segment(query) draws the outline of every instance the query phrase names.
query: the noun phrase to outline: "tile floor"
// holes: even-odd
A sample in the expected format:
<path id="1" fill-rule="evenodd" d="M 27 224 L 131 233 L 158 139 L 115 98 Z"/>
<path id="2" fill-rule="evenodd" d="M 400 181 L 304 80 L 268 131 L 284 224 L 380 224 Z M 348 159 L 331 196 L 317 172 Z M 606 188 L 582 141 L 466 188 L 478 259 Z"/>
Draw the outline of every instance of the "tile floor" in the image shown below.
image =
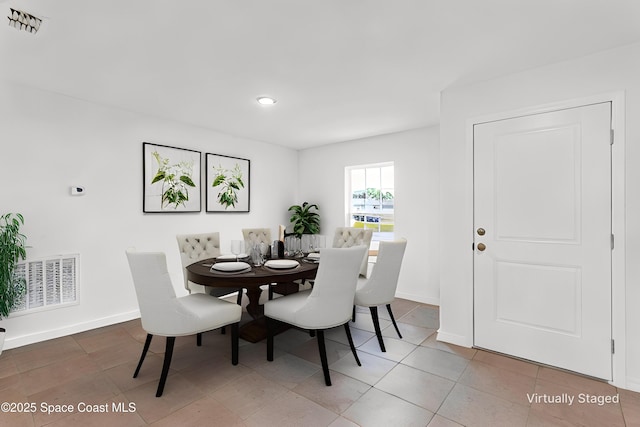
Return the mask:
<path id="1" fill-rule="evenodd" d="M 17 412 L 0 411 L 0 426 L 299 426 L 627 426 L 640 425 L 640 394 L 623 390 L 584 377 L 483 351 L 447 345 L 434 340 L 438 324 L 438 308 L 399 299 L 392 305 L 404 339 L 398 339 L 385 311 L 381 310 L 387 353 L 380 352 L 367 310 L 360 310 L 352 330 L 363 366 L 358 368 L 351 354 L 342 327 L 329 331 L 327 347 L 333 387 L 324 386 L 315 340 L 304 332 L 294 329 L 276 337 L 274 362 L 266 362 L 266 344 L 241 342 L 239 366 L 231 366 L 229 336 L 216 331 L 204 334 L 202 347 L 195 346 L 195 337 L 178 338 L 171 369 L 163 397 L 156 398 L 155 393 L 162 363 L 164 338 L 156 337 L 137 380 L 132 377 L 146 335 L 137 320 L 2 352 L 0 356 L 0 403 L 8 401 Z M 564 401 L 556 403 L 530 402 L 532 396 L 560 396 Z M 586 395 L 599 399 L 614 398 L 616 402 L 599 404 L 583 402 Z"/>

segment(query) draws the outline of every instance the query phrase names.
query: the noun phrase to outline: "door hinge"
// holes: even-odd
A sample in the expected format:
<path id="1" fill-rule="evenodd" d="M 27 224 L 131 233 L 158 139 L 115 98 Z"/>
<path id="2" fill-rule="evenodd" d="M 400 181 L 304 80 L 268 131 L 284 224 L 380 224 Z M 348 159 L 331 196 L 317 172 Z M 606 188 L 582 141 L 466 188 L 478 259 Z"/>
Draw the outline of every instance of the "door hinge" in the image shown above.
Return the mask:
<path id="1" fill-rule="evenodd" d="M 611 234 L 611 250 L 613 250 L 615 245 L 615 241 L 614 234 Z"/>
<path id="2" fill-rule="evenodd" d="M 610 131 L 610 145 L 613 145 L 614 143 L 614 131 L 612 128 Z"/>
<path id="3" fill-rule="evenodd" d="M 615 354 L 615 342 L 613 338 L 611 341 L 611 353 L 614 354 Z"/>
<path id="4" fill-rule="evenodd" d="M 475 251 L 475 243 L 472 243 L 471 247 L 472 245 L 472 251 Z"/>

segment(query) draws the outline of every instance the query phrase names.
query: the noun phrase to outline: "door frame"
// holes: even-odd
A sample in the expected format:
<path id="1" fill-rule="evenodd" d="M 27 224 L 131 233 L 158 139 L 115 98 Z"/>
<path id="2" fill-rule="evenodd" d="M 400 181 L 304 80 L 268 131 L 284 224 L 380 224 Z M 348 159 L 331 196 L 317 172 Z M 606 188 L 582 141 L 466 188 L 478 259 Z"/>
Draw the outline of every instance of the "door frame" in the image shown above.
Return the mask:
<path id="1" fill-rule="evenodd" d="M 612 356 L 612 380 L 610 384 L 626 389 L 626 303 L 625 299 L 626 279 L 625 273 L 626 268 L 625 183 L 625 92 L 617 91 L 530 107 L 475 117 L 466 121 L 466 157 L 468 162 L 467 205 L 473 210 L 474 190 L 474 183 L 473 179 L 474 163 L 473 149 L 474 145 L 474 125 L 483 123 L 572 108 L 598 103 L 611 102 L 611 124 L 614 134 L 614 141 L 611 154 L 612 216 L 612 233 L 616 236 L 611 262 L 611 336 L 615 343 L 615 351 Z M 471 291 L 471 304 L 470 331 L 474 334 L 473 292 L 474 288 L 472 281 Z M 474 241 L 474 219 L 472 214 L 469 226 L 470 250 Z M 473 251 L 470 251 L 470 259 L 473 282 Z"/>

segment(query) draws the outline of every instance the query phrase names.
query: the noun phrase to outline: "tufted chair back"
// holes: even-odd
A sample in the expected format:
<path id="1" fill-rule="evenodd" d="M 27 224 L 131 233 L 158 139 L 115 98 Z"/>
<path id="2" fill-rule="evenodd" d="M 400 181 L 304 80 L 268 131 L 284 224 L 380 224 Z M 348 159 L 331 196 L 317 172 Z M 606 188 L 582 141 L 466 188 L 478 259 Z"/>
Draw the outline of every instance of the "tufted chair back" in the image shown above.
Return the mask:
<path id="1" fill-rule="evenodd" d="M 190 292 L 204 292 L 204 287 L 187 281 L 187 274 L 186 267 L 195 262 L 205 259 L 216 257 L 220 255 L 220 241 L 218 232 L 183 235 L 178 235 L 177 238 L 183 270 L 185 288 Z"/>
<path id="2" fill-rule="evenodd" d="M 369 248 L 372 239 L 373 231 L 369 229 L 365 229 L 352 227 L 337 227 L 335 233 L 333 243 L 333 248 L 346 248 L 363 245 Z M 362 263 L 360 271 L 361 276 L 367 277 L 368 263 L 368 256 L 365 256 Z"/>
<path id="3" fill-rule="evenodd" d="M 243 237 L 246 244 L 246 250 L 252 247 L 257 243 L 265 243 L 270 246 L 272 242 L 271 237 L 271 230 L 268 228 L 245 228 L 247 229 L 242 229 Z"/>

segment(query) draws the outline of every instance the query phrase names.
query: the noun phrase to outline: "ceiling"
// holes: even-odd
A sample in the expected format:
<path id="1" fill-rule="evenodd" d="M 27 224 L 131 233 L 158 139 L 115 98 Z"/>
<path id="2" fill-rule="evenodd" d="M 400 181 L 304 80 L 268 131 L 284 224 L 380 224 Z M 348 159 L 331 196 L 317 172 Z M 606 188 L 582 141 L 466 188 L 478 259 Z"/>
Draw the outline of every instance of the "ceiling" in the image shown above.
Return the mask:
<path id="1" fill-rule="evenodd" d="M 0 26 L 0 78 L 99 103 L 213 129 L 232 135 L 268 142 L 299 149 L 432 125 L 439 122 L 439 92 L 446 88 L 491 78 L 640 41 L 640 0 L 153 0 L 0 0 L 0 18 L 8 15 L 11 6 L 44 19 L 38 33 L 33 35 L 5 25 Z M 275 97 L 278 103 L 270 107 L 258 105 L 255 98 L 263 95 Z"/>

